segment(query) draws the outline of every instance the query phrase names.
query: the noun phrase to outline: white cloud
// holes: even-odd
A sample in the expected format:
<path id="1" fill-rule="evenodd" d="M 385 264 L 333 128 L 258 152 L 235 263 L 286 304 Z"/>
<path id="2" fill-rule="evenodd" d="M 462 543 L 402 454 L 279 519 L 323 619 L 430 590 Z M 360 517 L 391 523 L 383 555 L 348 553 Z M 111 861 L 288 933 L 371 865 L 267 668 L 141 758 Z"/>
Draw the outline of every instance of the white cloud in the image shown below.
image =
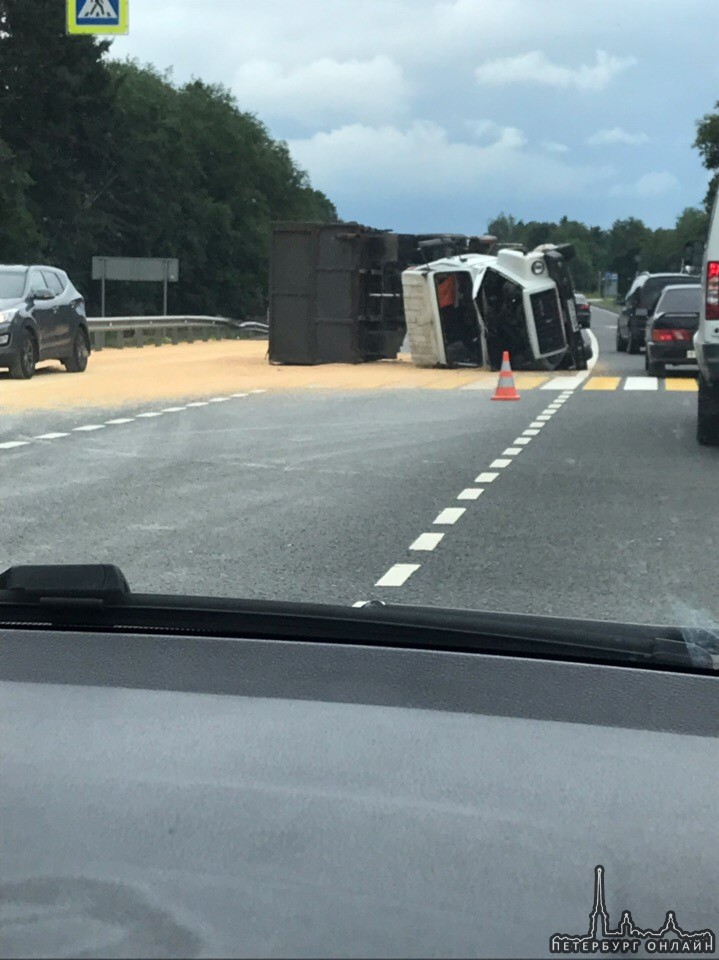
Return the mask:
<path id="1" fill-rule="evenodd" d="M 648 142 L 649 138 L 644 132 L 630 133 L 619 127 L 606 129 L 600 129 L 586 139 L 586 143 L 592 146 L 596 146 L 620 143 L 631 145 L 640 145 Z"/>
<path id="2" fill-rule="evenodd" d="M 636 181 L 635 188 L 639 197 L 648 197 L 661 195 L 673 190 L 679 186 L 679 180 L 675 175 L 667 171 L 649 172 L 641 177 Z"/>
<path id="3" fill-rule="evenodd" d="M 469 120 L 465 122 L 466 127 L 475 140 L 482 141 L 484 146 L 493 145 L 512 149 L 522 147 L 527 143 L 526 138 L 522 131 L 512 126 L 502 126 L 490 120 Z"/>
<path id="4" fill-rule="evenodd" d="M 282 117 L 319 124 L 334 120 L 379 120 L 393 118 L 406 107 L 409 90 L 400 67 L 386 56 L 379 55 L 370 60 L 352 60 L 342 61 L 329 57 L 324 57 L 294 68 L 284 68 L 278 63 L 267 60 L 254 60 L 244 63 L 235 73 L 233 91 L 242 107 L 271 117 Z"/>
<path id="5" fill-rule="evenodd" d="M 495 196 L 508 189 L 516 200 L 552 195 L 564 197 L 585 192 L 588 187 L 612 175 L 612 167 L 574 167 L 538 151 L 524 151 L 520 131 L 504 132 L 488 145 L 452 141 L 443 127 L 433 121 L 417 120 L 405 128 L 351 124 L 307 138 L 290 141 L 289 146 L 300 165 L 308 171 L 314 184 L 331 195 L 346 194 L 349 185 L 355 198 L 366 192 L 374 198 L 386 198 L 390 201 L 412 196 L 434 200 L 441 197 L 462 198 L 463 202 Z M 481 132 L 491 128 L 481 124 Z"/>
<path id="6" fill-rule="evenodd" d="M 631 196 L 645 199 L 664 195 L 676 189 L 680 184 L 678 178 L 669 171 L 655 171 L 644 174 L 631 184 L 618 184 L 611 188 L 610 195 L 617 196 Z"/>
<path id="7" fill-rule="evenodd" d="M 637 63 L 634 57 L 617 57 L 600 50 L 596 51 L 594 65 L 583 64 L 574 68 L 554 63 L 541 51 L 536 50 L 525 54 L 492 60 L 475 69 L 475 76 L 479 83 L 487 85 L 498 86 L 520 83 L 541 84 L 560 88 L 593 91 L 602 90 L 619 74 Z"/>
<path id="8" fill-rule="evenodd" d="M 544 140 L 542 144 L 543 149 L 550 153 L 561 154 L 569 151 L 569 147 L 566 145 L 560 142 L 549 140 Z"/>

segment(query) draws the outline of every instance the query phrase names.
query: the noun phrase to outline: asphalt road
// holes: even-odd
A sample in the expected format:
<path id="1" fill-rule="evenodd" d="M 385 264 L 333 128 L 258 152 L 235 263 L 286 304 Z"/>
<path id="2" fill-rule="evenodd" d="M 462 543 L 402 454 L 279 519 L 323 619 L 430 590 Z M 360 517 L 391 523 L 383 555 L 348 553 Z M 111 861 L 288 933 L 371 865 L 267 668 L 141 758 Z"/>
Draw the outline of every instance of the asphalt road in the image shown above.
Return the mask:
<path id="1" fill-rule="evenodd" d="M 703 448 L 694 441 L 696 393 L 669 390 L 583 389 L 523 391 L 520 403 L 492 403 L 488 391 L 399 389 L 348 393 L 313 389 L 280 393 L 250 393 L 196 406 L 152 404 L 134 408 L 0 414 L 0 483 L 4 514 L 0 544 L 0 570 L 14 563 L 113 562 L 121 567 L 135 590 L 353 603 L 374 597 L 389 601 L 637 621 L 699 623 L 719 620 L 717 577 L 719 526 L 714 502 L 719 466 L 719 449 Z M 644 358 L 614 353 L 614 316 L 595 308 L 593 328 L 601 349 L 594 374 L 644 377 Z M 445 509 L 464 510 L 451 524 L 435 522 Z"/>

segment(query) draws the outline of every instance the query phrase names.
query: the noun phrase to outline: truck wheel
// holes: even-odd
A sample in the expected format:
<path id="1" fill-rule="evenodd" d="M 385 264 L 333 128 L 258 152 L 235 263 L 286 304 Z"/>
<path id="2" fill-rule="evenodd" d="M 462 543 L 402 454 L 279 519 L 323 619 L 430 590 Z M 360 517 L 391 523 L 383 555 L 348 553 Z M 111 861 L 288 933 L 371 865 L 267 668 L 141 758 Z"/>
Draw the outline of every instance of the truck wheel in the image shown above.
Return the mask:
<path id="1" fill-rule="evenodd" d="M 626 349 L 629 354 L 638 354 L 640 350 L 640 346 L 638 342 L 632 335 L 631 330 L 629 332 Z"/>
<path id="2" fill-rule="evenodd" d="M 619 326 L 617 326 L 616 339 L 616 350 L 619 352 L 626 352 L 627 348 L 627 340 L 620 333 Z"/>
<path id="3" fill-rule="evenodd" d="M 10 376 L 14 379 L 28 379 L 32 378 L 34 374 L 38 356 L 37 344 L 35 338 L 31 332 L 26 329 L 21 334 L 16 355 L 10 366 Z"/>
<path id="4" fill-rule="evenodd" d="M 697 434 L 697 440 L 699 444 L 712 446 L 719 445 L 719 384 L 709 384 L 700 373 L 698 383 Z"/>

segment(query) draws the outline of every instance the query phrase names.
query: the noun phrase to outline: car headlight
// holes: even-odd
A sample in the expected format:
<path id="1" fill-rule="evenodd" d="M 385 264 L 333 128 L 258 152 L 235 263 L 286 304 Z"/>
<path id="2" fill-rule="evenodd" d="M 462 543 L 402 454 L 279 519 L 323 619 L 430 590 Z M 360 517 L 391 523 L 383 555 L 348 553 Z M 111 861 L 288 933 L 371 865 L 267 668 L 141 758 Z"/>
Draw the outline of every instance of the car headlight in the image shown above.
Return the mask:
<path id="1" fill-rule="evenodd" d="M 532 273 L 536 275 L 541 275 L 545 270 L 545 263 L 541 260 L 535 260 L 531 266 Z"/>
<path id="2" fill-rule="evenodd" d="M 18 311 L 17 308 L 9 309 L 8 310 L 0 311 L 0 325 L 8 324 L 9 322 L 13 320 Z"/>

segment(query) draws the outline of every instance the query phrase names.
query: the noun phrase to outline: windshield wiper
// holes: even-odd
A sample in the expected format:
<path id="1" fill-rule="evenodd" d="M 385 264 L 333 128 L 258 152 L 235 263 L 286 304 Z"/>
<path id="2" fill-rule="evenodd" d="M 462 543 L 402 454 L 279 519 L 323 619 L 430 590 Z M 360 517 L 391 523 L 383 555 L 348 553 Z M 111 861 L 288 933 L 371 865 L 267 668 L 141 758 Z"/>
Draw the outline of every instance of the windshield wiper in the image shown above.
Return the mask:
<path id="1" fill-rule="evenodd" d="M 0 625 L 126 632 L 158 631 L 198 635 L 405 647 L 609 663 L 708 671 L 719 670 L 719 642 L 711 632 L 672 627 L 404 605 L 387 605 L 377 600 L 360 607 L 192 596 L 134 594 L 120 569 L 112 565 L 14 566 L 0 575 Z"/>

